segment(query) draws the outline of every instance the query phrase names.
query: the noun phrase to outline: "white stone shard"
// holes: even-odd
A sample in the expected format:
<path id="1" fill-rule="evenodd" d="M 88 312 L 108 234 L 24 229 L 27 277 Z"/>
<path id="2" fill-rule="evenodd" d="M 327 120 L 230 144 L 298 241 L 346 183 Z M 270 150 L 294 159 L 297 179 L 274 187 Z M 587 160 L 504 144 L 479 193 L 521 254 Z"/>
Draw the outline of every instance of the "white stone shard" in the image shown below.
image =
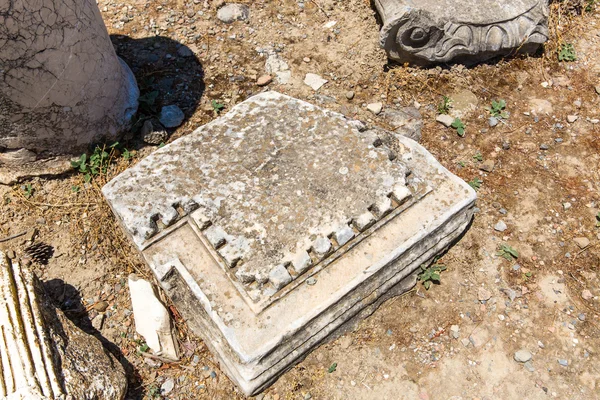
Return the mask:
<path id="1" fill-rule="evenodd" d="M 132 273 L 128 279 L 133 312 L 137 332 L 144 337 L 146 343 L 156 354 L 172 360 L 179 360 L 178 353 L 173 335 L 169 313 L 162 303 L 156 296 L 152 284 Z"/>
<path id="2" fill-rule="evenodd" d="M 476 195 L 472 187 L 439 164 L 421 145 L 401 135 L 361 123 L 271 90 L 245 100 L 218 119 L 160 149 L 107 184 L 102 191 L 116 215 L 185 320 L 220 360 L 222 370 L 249 396 L 262 390 L 302 357 L 348 323 L 368 315 L 386 299 L 412 288 L 420 266 L 451 245 L 471 222 Z M 214 202 L 215 206 L 209 216 L 202 207 L 187 213 L 172 225 L 147 236 L 156 215 L 181 203 L 183 198 L 198 199 L 198 207 Z M 229 251 L 225 244 L 237 237 L 247 237 L 246 251 L 234 267 L 228 264 Z M 222 229 L 218 236 L 206 224 Z M 210 221 L 198 218 L 197 214 L 206 215 Z M 189 170 L 184 175 L 172 171 Z"/>

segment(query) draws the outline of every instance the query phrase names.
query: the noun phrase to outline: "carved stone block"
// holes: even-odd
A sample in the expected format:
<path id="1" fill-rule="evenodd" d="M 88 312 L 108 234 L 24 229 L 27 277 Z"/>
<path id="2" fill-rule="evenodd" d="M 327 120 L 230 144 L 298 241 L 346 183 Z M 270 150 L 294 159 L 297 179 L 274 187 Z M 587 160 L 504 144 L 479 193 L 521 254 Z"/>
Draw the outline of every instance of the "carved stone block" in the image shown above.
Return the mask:
<path id="1" fill-rule="evenodd" d="M 479 62 L 496 56 L 517 53 L 528 53 L 536 51 L 548 38 L 548 0 L 461 0 L 374 0 L 383 22 L 381 33 L 381 45 L 387 51 L 389 58 L 404 63 L 423 65 L 438 63 L 457 62 L 467 64 Z"/>
<path id="2" fill-rule="evenodd" d="M 229 113 L 157 151 L 107 184 L 102 191 L 125 229 L 188 324 L 220 359 L 222 368 L 248 395 L 263 389 L 301 357 L 349 321 L 371 311 L 388 292 L 398 294 L 414 285 L 414 274 L 418 267 L 452 243 L 470 222 L 476 193 L 463 181 L 449 173 L 419 144 L 398 134 L 375 128 L 369 129 L 362 123 L 275 92 L 265 92 L 237 105 Z"/>

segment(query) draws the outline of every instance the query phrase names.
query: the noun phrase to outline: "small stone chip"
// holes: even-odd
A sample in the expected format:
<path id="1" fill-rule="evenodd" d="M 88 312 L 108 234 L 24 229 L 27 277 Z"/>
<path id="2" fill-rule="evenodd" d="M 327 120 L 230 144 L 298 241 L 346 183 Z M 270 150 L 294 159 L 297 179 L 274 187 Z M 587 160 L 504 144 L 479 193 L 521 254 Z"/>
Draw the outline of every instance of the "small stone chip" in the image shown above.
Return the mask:
<path id="1" fill-rule="evenodd" d="M 353 220 L 353 223 L 357 230 L 361 232 L 367 229 L 373 225 L 376 221 L 376 219 L 374 215 L 370 212 L 365 212 L 367 213 L 362 214 Z"/>
<path id="2" fill-rule="evenodd" d="M 436 117 L 436 121 L 440 123 L 446 127 L 450 127 L 454 121 L 454 118 L 449 115 L 445 114 L 441 114 Z"/>
<path id="3" fill-rule="evenodd" d="M 312 263 L 312 260 L 309 254 L 305 251 L 301 251 L 300 253 L 296 255 L 295 259 L 291 262 L 295 270 L 298 274 L 301 274 L 311 267 Z"/>
<path id="4" fill-rule="evenodd" d="M 515 361 L 523 363 L 530 361 L 532 358 L 532 353 L 525 349 L 521 349 L 516 352 L 515 351 L 514 357 Z"/>
<path id="5" fill-rule="evenodd" d="M 337 230 L 334 234 L 335 239 L 340 246 L 342 246 L 351 240 L 355 235 L 355 234 L 352 228 L 346 225 Z"/>
<path id="6" fill-rule="evenodd" d="M 269 279 L 275 288 L 278 290 L 280 289 L 292 281 L 292 277 L 287 270 L 284 264 L 279 264 L 270 271 L 269 275 Z"/>
<path id="7" fill-rule="evenodd" d="M 326 237 L 320 237 L 314 241 L 312 247 L 313 251 L 318 255 L 323 256 L 327 254 L 331 249 L 332 246 L 330 240 Z"/>

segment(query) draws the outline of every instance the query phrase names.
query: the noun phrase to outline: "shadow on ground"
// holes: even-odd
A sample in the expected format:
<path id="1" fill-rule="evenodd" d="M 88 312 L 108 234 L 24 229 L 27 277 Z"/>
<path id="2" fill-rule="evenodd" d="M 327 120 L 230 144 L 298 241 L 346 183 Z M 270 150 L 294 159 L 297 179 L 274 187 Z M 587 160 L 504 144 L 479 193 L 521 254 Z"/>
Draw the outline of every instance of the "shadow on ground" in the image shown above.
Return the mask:
<path id="1" fill-rule="evenodd" d="M 169 38 L 159 36 L 137 39 L 122 35 L 111 35 L 110 37 L 118 56 L 122 58 L 129 66 L 134 74 L 140 89 L 140 105 L 134 123 L 131 134 L 124 139 L 129 140 L 134 139 L 134 144 L 140 144 L 138 133 L 145 120 L 150 119 L 156 121 L 162 106 L 176 105 L 184 112 L 186 120 L 192 116 L 197 108 L 205 89 L 204 78 L 204 71 L 201 63 L 190 48 Z M 174 129 L 167 129 L 169 135 L 173 133 Z"/>
<path id="2" fill-rule="evenodd" d="M 74 325 L 86 333 L 92 335 L 100 341 L 106 350 L 112 354 L 124 368 L 127 377 L 128 383 L 127 399 L 143 399 L 145 390 L 138 374 L 136 373 L 135 368 L 126 358 L 119 347 L 104 337 L 92 324 L 89 313 L 82 301 L 80 293 L 76 288 L 60 279 L 53 279 L 42 283 L 44 289 L 54 303 Z"/>

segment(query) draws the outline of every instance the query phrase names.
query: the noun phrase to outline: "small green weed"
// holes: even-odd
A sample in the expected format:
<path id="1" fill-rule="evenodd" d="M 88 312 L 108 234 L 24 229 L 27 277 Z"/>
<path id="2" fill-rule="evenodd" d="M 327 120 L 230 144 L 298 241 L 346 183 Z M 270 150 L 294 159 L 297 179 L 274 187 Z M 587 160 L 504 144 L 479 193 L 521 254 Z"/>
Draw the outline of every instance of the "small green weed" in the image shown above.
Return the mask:
<path id="1" fill-rule="evenodd" d="M 96 146 L 93 152 L 89 157 L 86 153 L 82 154 L 76 161 L 71 161 L 71 166 L 84 175 L 84 182 L 88 183 L 97 175 L 106 173 L 111 162 L 115 159 L 117 154 L 116 152 L 120 146 L 118 142 L 115 143 L 107 147 L 106 145 L 100 146 Z M 122 149 L 120 155 L 126 160 L 133 158 L 133 154 L 126 149 Z"/>
<path id="2" fill-rule="evenodd" d="M 452 99 L 446 96 L 442 96 L 442 99 L 438 106 L 438 113 L 441 114 L 448 114 L 452 105 Z"/>
<path id="3" fill-rule="evenodd" d="M 464 168 L 466 165 L 464 161 L 460 161 L 459 160 L 458 165 Z"/>
<path id="4" fill-rule="evenodd" d="M 572 44 L 562 43 L 558 51 L 558 60 L 562 62 L 572 62 L 577 60 L 576 53 L 573 45 Z"/>
<path id="5" fill-rule="evenodd" d="M 466 127 L 462 121 L 458 118 L 457 117 L 451 125 L 452 128 L 456 129 L 457 133 L 460 137 L 464 137 L 465 135 L 465 129 Z"/>
<path id="6" fill-rule="evenodd" d="M 483 157 L 481 153 L 479 152 L 477 152 L 473 157 L 473 159 L 480 162 L 483 161 Z"/>
<path id="7" fill-rule="evenodd" d="M 147 392 L 148 398 L 152 399 L 156 399 L 161 398 L 161 393 L 160 389 L 157 385 L 153 384 L 149 386 Z"/>
<path id="8" fill-rule="evenodd" d="M 480 189 L 481 185 L 483 182 L 482 180 L 478 178 L 474 178 L 474 179 L 467 183 L 476 191 L 477 191 Z"/>
<path id="9" fill-rule="evenodd" d="M 31 184 L 26 184 L 22 186 L 22 190 L 23 188 L 25 198 L 28 199 L 32 197 L 35 191 L 35 190 Z"/>
<path id="10" fill-rule="evenodd" d="M 219 114 L 225 107 L 225 105 L 218 102 L 216 100 L 212 100 L 211 104 L 213 109 L 213 111 L 215 114 Z"/>
<path id="11" fill-rule="evenodd" d="M 147 352 L 149 350 L 149 346 L 144 342 L 142 342 L 139 347 L 139 351 L 143 353 Z"/>
<path id="12" fill-rule="evenodd" d="M 487 108 L 487 109 L 491 116 L 498 118 L 506 119 L 509 115 L 508 114 L 505 110 L 506 106 L 506 101 L 502 99 L 501 99 L 497 101 L 493 100 L 491 104 L 491 107 Z"/>
<path id="13" fill-rule="evenodd" d="M 592 12 L 596 4 L 596 0 L 589 0 L 586 5 L 585 10 L 587 12 Z"/>
<path id="14" fill-rule="evenodd" d="M 506 244 L 501 244 L 498 251 L 496 254 L 497 255 L 504 258 L 509 261 L 513 261 L 513 260 L 518 258 L 519 256 L 517 250 Z"/>
<path id="15" fill-rule="evenodd" d="M 328 373 L 332 373 L 336 371 L 337 367 L 338 364 L 334 362 L 328 369 Z"/>
<path id="16" fill-rule="evenodd" d="M 421 270 L 418 276 L 418 280 L 422 282 L 426 290 L 430 288 L 432 283 L 440 284 L 441 280 L 441 272 L 447 269 L 445 265 L 437 263 L 437 257 L 433 263 L 434 264 L 428 267 L 424 264 L 420 266 Z"/>
<path id="17" fill-rule="evenodd" d="M 71 187 L 71 191 L 74 193 L 78 193 L 80 191 L 80 187 L 76 185 L 72 185 Z"/>

